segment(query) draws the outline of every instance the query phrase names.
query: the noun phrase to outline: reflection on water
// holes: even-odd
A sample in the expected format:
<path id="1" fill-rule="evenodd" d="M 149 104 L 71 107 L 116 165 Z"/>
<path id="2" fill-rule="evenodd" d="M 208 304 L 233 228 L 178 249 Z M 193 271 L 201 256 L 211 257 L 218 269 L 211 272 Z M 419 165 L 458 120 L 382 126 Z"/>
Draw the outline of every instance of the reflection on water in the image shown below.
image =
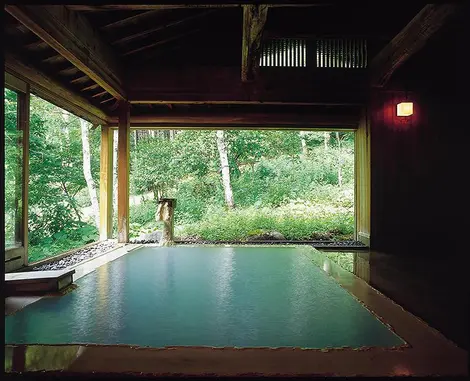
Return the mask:
<path id="1" fill-rule="evenodd" d="M 246 347 L 269 346 L 294 346 L 306 348 L 378 346 L 398 345 L 402 343 L 344 289 L 322 271 L 323 261 L 317 267 L 312 265 L 312 259 L 317 263 L 325 258 L 309 247 L 171 247 L 167 248 L 141 248 L 106 265 L 76 281 L 79 287 L 73 292 L 58 298 L 43 299 L 5 319 L 5 342 L 11 344 L 33 343 L 50 344 L 82 343 L 97 344 L 122 344 L 157 347 L 178 345 L 233 346 Z M 338 266 L 330 266 L 330 272 L 338 271 Z M 362 330 L 353 329 L 360 324 Z M 311 259 L 307 252 L 314 253 Z"/>
<path id="2" fill-rule="evenodd" d="M 338 270 L 332 267 L 332 263 L 334 263 L 343 269 L 352 273 L 368 283 L 370 282 L 370 252 L 322 252 L 323 259 L 322 257 L 321 263 L 317 263 L 323 270 L 330 275 L 331 275 Z"/>
<path id="3" fill-rule="evenodd" d="M 26 346 L 5 346 L 5 372 L 12 372 L 39 371 L 50 371 L 66 369 L 78 358 L 80 346 L 40 346 L 36 345 Z"/>

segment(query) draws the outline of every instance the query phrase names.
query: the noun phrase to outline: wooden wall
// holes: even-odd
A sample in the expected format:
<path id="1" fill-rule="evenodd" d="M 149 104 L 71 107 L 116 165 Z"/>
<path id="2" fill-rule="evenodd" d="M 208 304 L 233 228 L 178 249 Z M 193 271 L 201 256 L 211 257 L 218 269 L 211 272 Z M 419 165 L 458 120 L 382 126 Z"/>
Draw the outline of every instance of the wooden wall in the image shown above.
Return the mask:
<path id="1" fill-rule="evenodd" d="M 465 208 L 468 200 L 467 180 L 468 174 L 468 146 L 467 131 L 470 126 L 468 111 L 470 105 L 468 93 L 469 75 L 465 53 L 465 36 L 469 35 L 468 23 L 463 18 L 455 20 L 430 41 L 427 46 L 397 71 L 387 89 L 374 91 L 370 103 L 371 133 L 371 245 L 372 249 L 395 254 L 439 255 L 465 254 L 466 218 Z M 415 110 L 412 117 L 400 118 L 396 116 L 396 103 L 406 99 L 413 101 Z"/>

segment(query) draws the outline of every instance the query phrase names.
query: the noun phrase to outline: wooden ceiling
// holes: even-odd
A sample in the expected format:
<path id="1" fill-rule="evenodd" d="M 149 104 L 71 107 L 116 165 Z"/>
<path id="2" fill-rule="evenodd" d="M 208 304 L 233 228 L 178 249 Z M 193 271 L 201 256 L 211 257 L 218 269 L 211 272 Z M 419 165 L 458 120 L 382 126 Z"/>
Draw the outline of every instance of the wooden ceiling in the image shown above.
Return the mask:
<path id="1" fill-rule="evenodd" d="M 14 59 L 27 66 L 23 71 L 28 73 L 39 72 L 44 75 L 44 82 L 48 80 L 63 87 L 64 94 L 75 93 L 73 101 L 81 111 L 87 101 L 94 109 L 96 114 L 104 115 L 101 119 L 114 116 L 119 100 L 127 98 L 128 89 L 132 90 L 135 76 L 140 73 L 159 72 L 162 76 L 179 68 L 212 67 L 240 69 L 241 60 L 243 16 L 242 6 L 237 4 L 184 5 L 167 5 L 66 5 L 67 20 L 78 18 L 76 25 L 89 27 L 85 34 L 92 43 L 91 51 L 97 52 L 96 56 L 66 55 L 63 50 L 69 48 L 46 43 L 42 34 L 37 31 L 35 23 L 29 23 L 17 14 L 18 7 L 6 6 L 4 22 L 5 42 L 4 48 Z M 417 14 L 424 4 L 420 2 L 412 2 L 403 7 L 392 3 L 374 5 L 348 4 L 344 5 L 320 3 L 306 4 L 287 4 L 270 7 L 263 33 L 262 39 L 297 37 L 312 39 L 327 37 L 360 37 L 368 40 L 370 58 L 385 45 Z M 20 6 L 40 18 L 43 6 Z M 108 59 L 101 77 L 97 73 L 102 67 L 103 57 Z M 82 43 L 78 37 L 74 46 L 80 48 Z M 147 79 L 142 74 L 139 80 L 144 83 Z M 186 90 L 182 84 L 175 92 Z M 90 69 L 83 64 L 91 60 Z M 144 109 L 136 106 L 135 111 Z M 178 99 L 177 95 L 168 99 Z"/>

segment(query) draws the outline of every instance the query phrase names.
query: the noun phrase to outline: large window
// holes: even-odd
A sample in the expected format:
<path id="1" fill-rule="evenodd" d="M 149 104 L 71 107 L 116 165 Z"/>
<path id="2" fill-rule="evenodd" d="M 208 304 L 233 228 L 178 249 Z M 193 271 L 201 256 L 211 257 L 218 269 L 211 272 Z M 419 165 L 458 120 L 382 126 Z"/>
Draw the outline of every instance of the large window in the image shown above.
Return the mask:
<path id="1" fill-rule="evenodd" d="M 155 217 L 159 198 L 176 198 L 175 221 L 175 235 L 178 240 L 197 242 L 206 241 L 252 241 L 297 240 L 346 241 L 354 239 L 354 132 L 340 131 L 258 131 L 248 130 L 194 131 L 192 130 L 131 131 L 130 148 L 130 235 L 132 239 L 143 240 L 157 239 L 161 231 L 161 223 Z"/>
<path id="2" fill-rule="evenodd" d="M 98 204 L 99 184 L 99 157 L 100 135 L 99 129 L 92 129 L 91 124 L 36 96 L 31 96 L 29 161 L 30 165 L 29 186 L 29 212 L 29 245 L 28 252 L 29 262 L 35 262 L 80 247 L 98 240 L 99 210 Z"/>

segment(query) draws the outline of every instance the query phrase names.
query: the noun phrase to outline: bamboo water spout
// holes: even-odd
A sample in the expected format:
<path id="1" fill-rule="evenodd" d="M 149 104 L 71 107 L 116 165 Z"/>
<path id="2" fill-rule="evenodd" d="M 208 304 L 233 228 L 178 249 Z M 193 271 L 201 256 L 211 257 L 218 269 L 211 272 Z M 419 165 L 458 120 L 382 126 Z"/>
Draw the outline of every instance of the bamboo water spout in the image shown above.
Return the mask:
<path id="1" fill-rule="evenodd" d="M 162 237 L 160 242 L 160 246 L 170 246 L 174 245 L 174 210 L 176 206 L 176 199 L 163 198 L 159 200 L 156 215 L 156 221 L 163 221 L 164 226 L 163 227 Z"/>

